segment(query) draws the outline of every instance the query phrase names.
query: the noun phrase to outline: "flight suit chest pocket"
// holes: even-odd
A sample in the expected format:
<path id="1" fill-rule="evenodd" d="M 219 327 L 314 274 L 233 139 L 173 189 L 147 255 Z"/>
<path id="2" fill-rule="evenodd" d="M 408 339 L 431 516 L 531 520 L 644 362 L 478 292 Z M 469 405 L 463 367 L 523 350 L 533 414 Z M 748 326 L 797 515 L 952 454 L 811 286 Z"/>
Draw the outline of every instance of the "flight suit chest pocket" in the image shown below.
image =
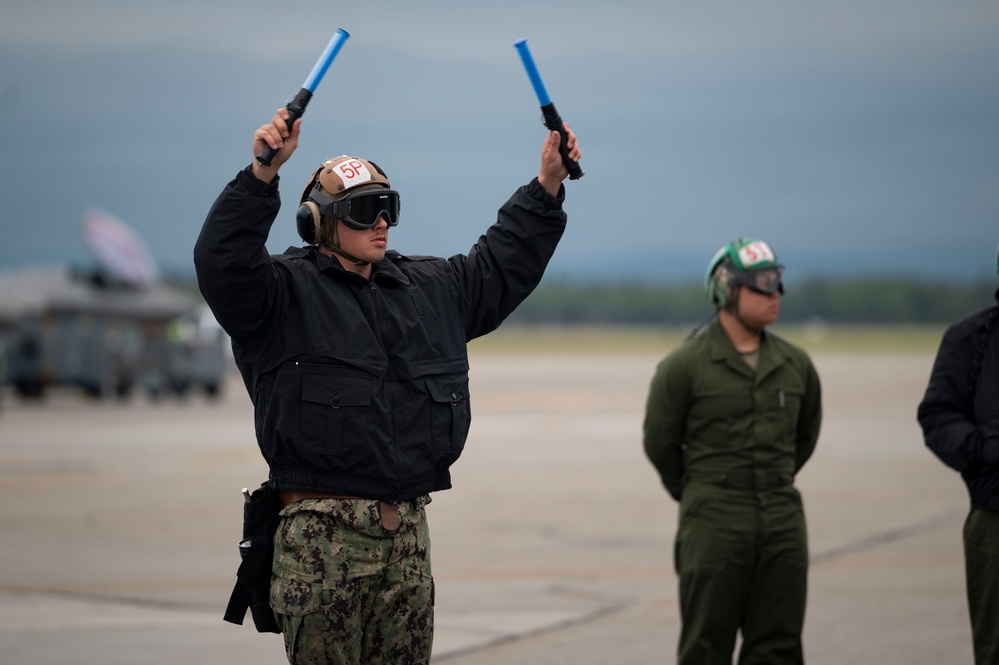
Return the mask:
<path id="1" fill-rule="evenodd" d="M 776 387 L 765 391 L 760 400 L 764 416 L 774 431 L 768 435 L 772 438 L 786 440 L 788 446 L 793 446 L 797 430 L 804 393 L 803 388 L 792 386 Z"/>
<path id="2" fill-rule="evenodd" d="M 433 376 L 425 379 L 430 400 L 431 428 L 431 439 L 434 450 L 443 453 L 460 453 L 468 434 L 471 419 L 468 389 L 468 380 L 464 374 L 454 376 Z"/>
<path id="3" fill-rule="evenodd" d="M 365 449 L 364 430 L 371 406 L 371 387 L 368 378 L 308 373 L 303 375 L 302 396 L 301 445 L 305 450 L 322 455 L 347 456 L 362 453 Z"/>

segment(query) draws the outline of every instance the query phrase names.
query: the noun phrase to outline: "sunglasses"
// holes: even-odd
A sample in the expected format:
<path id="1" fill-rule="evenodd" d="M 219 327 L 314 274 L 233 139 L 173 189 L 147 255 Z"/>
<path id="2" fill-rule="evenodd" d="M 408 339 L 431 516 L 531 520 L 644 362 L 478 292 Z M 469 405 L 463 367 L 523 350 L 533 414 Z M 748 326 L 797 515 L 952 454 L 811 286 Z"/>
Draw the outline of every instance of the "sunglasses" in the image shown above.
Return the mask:
<path id="1" fill-rule="evenodd" d="M 397 226 L 399 219 L 401 206 L 398 191 L 383 189 L 361 192 L 333 202 L 315 189 L 308 196 L 319 205 L 320 214 L 333 216 L 340 219 L 350 228 L 356 230 L 364 230 L 372 228 L 377 224 L 380 217 L 384 216 L 388 226 Z"/>
<path id="2" fill-rule="evenodd" d="M 737 282 L 746 286 L 753 292 L 763 295 L 769 295 L 775 292 L 784 293 L 782 277 L 783 273 L 783 266 L 779 265 L 751 270 L 742 273 L 737 280 Z"/>

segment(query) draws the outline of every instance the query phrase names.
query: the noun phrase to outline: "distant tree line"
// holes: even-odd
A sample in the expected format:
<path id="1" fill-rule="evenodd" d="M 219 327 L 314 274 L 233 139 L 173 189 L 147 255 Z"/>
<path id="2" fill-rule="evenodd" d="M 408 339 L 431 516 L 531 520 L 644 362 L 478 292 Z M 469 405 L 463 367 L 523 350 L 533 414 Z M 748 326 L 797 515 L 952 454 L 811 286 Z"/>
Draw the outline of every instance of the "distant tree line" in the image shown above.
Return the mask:
<path id="1" fill-rule="evenodd" d="M 854 278 L 813 278 L 794 284 L 782 299 L 781 322 L 792 323 L 820 319 L 830 323 L 859 324 L 948 323 L 993 303 L 998 280 L 947 283 L 900 277 Z M 520 324 L 660 325 L 697 323 L 707 317 L 714 311 L 707 301 L 701 283 L 600 282 L 584 283 L 576 281 L 544 281 L 509 319 Z"/>
<path id="2" fill-rule="evenodd" d="M 781 323 L 795 323 L 821 319 L 828 323 L 857 324 L 908 324 L 953 322 L 972 312 L 992 304 L 999 279 L 984 279 L 961 282 L 945 282 L 903 277 L 817 278 L 791 284 L 782 301 Z M 521 324 L 590 325 L 683 325 L 697 323 L 708 317 L 713 310 L 705 298 L 702 284 L 689 282 L 613 281 L 590 282 L 546 279 L 508 320 Z M 167 281 L 200 298 L 195 279 L 190 276 L 172 276 Z"/>

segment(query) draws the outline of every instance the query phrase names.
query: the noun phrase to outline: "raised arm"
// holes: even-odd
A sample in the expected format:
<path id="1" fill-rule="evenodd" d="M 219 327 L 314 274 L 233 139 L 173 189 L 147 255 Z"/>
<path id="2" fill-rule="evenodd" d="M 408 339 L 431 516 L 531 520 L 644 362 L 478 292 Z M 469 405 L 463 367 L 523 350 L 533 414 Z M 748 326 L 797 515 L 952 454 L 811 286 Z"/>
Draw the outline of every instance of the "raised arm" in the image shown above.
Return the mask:
<path id="1" fill-rule="evenodd" d="M 500 209 L 496 223 L 489 228 L 467 255 L 453 256 L 450 261 L 454 273 L 466 330 L 466 339 L 470 340 L 494 330 L 538 285 L 564 231 L 567 219 L 562 207 L 565 192 L 561 182 L 569 175 L 558 150 L 561 135 L 553 130 L 546 135 L 542 148 L 540 174 L 528 184 L 518 189 Z M 581 153 L 574 133 L 565 125 L 571 157 L 577 161 Z"/>
<path id="2" fill-rule="evenodd" d="M 278 171 L 297 147 L 301 120 L 297 120 L 290 129 L 286 124 L 287 110 L 281 108 L 270 121 L 254 132 L 253 154 L 258 154 L 266 144 L 277 150 L 270 165 L 266 167 L 255 159 L 228 184 L 216 200 L 208 214 L 194 249 L 194 261 L 201 292 L 221 325 L 234 340 L 244 340 L 266 329 L 271 317 L 281 307 L 281 295 L 274 267 L 265 245 L 271 227 L 280 207 L 278 188 Z"/>

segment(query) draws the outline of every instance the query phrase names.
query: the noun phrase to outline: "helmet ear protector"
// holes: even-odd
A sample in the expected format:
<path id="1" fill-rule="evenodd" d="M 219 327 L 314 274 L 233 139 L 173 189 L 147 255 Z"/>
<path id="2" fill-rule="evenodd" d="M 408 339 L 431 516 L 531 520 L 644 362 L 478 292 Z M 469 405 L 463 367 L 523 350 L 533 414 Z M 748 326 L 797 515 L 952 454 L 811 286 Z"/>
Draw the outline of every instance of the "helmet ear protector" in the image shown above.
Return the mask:
<path id="1" fill-rule="evenodd" d="M 301 203 L 296 214 L 296 224 L 299 235 L 307 244 L 321 244 L 325 239 L 325 231 L 318 205 L 313 201 L 307 200 Z"/>
<path id="2" fill-rule="evenodd" d="M 401 206 L 398 193 L 392 189 L 384 172 L 375 163 L 355 157 L 343 156 L 325 161 L 312 175 L 302 194 L 296 217 L 296 225 L 300 237 L 309 244 L 322 244 L 331 234 L 324 220 L 329 217 L 341 219 L 348 227 L 357 230 L 372 228 L 383 215 L 389 227 L 398 224 Z M 354 187 L 358 187 L 355 193 L 349 190 Z"/>
<path id="3" fill-rule="evenodd" d="M 728 272 L 727 268 L 722 266 L 713 271 L 710 276 L 706 288 L 709 301 L 718 308 L 724 308 L 728 302 Z"/>

